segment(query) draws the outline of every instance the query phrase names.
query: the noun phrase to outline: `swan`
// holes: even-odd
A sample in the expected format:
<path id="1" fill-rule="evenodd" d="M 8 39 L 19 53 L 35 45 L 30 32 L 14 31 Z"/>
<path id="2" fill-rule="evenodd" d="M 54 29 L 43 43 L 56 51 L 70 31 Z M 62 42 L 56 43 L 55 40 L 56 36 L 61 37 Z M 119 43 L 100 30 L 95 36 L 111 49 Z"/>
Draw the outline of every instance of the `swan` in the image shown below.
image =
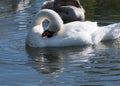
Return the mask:
<path id="1" fill-rule="evenodd" d="M 85 19 L 85 11 L 81 4 L 80 5 L 80 1 L 78 0 L 66 0 L 68 1 L 64 0 L 48 0 L 50 1 L 45 1 L 42 6 L 41 8 L 44 9 L 51 9 L 57 12 L 61 17 L 65 24 L 66 23 L 73 21 L 79 21 L 77 20 L 81 21 L 84 21 Z"/>
<path id="2" fill-rule="evenodd" d="M 57 47 L 70 46 L 74 46 L 91 45 L 95 45 L 102 41 L 107 40 L 111 40 L 116 39 L 120 37 L 120 23 L 117 23 L 104 26 L 99 26 L 98 27 L 97 22 L 85 21 L 76 21 L 64 24 L 60 16 L 55 11 L 48 9 L 45 9 L 41 10 L 38 16 L 37 15 L 34 21 L 34 27 L 30 29 L 27 35 L 26 40 L 26 44 L 30 46 L 31 47 Z M 42 25 L 42 22 L 47 19 L 49 20 L 49 24 L 46 30 L 45 31 Z"/>

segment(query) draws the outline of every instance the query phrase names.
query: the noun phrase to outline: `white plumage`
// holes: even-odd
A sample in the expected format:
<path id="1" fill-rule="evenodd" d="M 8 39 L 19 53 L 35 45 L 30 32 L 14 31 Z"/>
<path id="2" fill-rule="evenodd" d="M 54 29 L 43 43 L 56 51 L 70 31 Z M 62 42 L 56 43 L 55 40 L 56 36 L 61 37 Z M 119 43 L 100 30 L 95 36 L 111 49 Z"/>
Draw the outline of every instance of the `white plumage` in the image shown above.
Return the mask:
<path id="1" fill-rule="evenodd" d="M 51 10 L 45 9 L 43 10 L 41 10 L 39 14 L 35 19 L 35 26 L 31 29 L 30 30 L 27 36 L 26 40 L 26 44 L 32 47 L 54 47 L 71 46 L 89 45 L 92 45 L 97 44 L 101 41 L 106 40 L 111 40 L 116 39 L 120 37 L 120 23 L 117 23 L 105 26 L 99 26 L 98 27 L 97 22 L 85 21 L 78 21 L 72 22 L 65 24 L 63 24 L 63 22 L 59 15 L 55 12 Z M 54 37 L 43 39 L 41 36 L 41 35 L 44 31 L 42 24 L 42 23 L 44 19 L 48 19 L 50 22 L 47 30 L 56 31 L 56 35 L 52 36 Z"/>

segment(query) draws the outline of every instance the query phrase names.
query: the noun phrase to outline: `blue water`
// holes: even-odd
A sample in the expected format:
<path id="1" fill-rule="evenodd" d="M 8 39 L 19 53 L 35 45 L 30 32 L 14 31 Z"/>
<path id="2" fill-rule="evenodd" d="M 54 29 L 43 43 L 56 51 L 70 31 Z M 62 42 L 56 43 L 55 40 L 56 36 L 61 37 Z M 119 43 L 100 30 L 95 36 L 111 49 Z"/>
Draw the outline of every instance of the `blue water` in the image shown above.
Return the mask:
<path id="1" fill-rule="evenodd" d="M 34 17 L 38 12 L 40 10 L 41 4 L 44 0 L 19 0 L 15 2 L 9 1 L 10 0 L 6 1 L 2 0 L 4 1 L 0 1 L 0 13 L 0 86 L 119 86 L 120 84 L 120 39 L 112 41 L 108 41 L 97 44 L 99 45 L 93 46 L 74 47 L 52 48 L 44 48 L 40 49 L 38 48 L 36 49 L 28 47 L 25 46 L 25 39 L 28 31 L 32 26 L 32 21 Z M 119 15 L 115 15 L 117 16 L 117 20 L 112 18 L 109 20 L 106 19 L 106 16 L 102 15 L 101 16 L 101 20 L 97 17 L 99 21 L 100 25 L 117 22 L 119 22 L 120 19 L 118 19 L 120 14 Z M 88 17 L 87 17 L 88 20 L 94 20 Z M 14 6 L 14 10 L 11 6 L 11 4 Z M 6 6 L 10 6 L 10 7 L 7 8 Z M 89 10 L 94 10 L 92 9 L 86 9 Z"/>

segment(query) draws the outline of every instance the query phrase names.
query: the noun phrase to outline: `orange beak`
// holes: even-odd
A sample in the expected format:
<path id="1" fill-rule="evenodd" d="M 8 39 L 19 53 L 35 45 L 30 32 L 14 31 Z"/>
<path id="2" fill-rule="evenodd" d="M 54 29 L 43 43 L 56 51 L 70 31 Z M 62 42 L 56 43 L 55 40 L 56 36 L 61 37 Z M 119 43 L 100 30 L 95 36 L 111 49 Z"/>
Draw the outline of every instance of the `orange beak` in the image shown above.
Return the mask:
<path id="1" fill-rule="evenodd" d="M 49 38 L 53 36 L 54 34 L 54 32 L 47 30 L 43 32 L 41 37 L 45 39 L 45 38 Z"/>

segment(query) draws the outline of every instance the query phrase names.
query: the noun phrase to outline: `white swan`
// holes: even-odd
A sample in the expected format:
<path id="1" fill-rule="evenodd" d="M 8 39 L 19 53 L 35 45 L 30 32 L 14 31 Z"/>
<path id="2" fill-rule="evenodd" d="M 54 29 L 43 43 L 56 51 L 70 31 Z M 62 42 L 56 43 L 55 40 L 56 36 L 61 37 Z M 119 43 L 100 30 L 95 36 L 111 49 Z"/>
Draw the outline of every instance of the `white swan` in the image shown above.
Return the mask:
<path id="1" fill-rule="evenodd" d="M 55 12 L 51 10 L 47 9 L 42 9 L 39 14 L 35 19 L 35 26 L 31 29 L 30 30 L 27 36 L 26 40 L 26 44 L 32 47 L 55 47 L 68 46 L 85 45 L 91 45 L 99 43 L 101 41 L 106 40 L 110 40 L 115 39 L 119 37 L 120 37 L 120 23 L 117 23 L 105 26 L 101 26 L 101 27 L 97 25 L 97 22 L 84 21 L 86 22 L 77 21 L 65 24 L 63 24 L 63 22 L 60 16 Z M 48 27 L 46 31 L 44 31 L 42 24 L 42 22 L 46 19 L 48 19 L 50 22 Z"/>

